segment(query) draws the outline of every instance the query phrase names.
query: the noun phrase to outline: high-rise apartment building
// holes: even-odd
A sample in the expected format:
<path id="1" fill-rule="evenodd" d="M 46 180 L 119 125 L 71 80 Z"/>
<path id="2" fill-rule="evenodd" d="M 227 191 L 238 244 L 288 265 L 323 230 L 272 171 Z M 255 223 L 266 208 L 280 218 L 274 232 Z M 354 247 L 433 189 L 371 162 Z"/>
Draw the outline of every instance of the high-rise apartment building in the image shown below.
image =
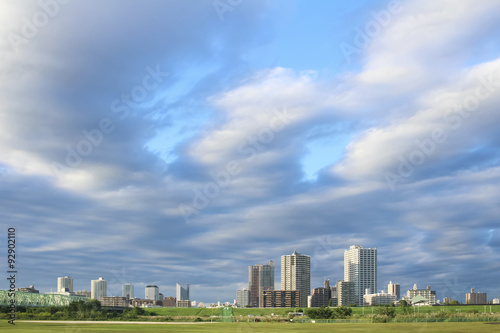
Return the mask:
<path id="1" fill-rule="evenodd" d="M 300 297 L 300 291 L 296 290 L 266 290 L 268 291 L 263 291 L 262 296 L 262 307 L 267 308 L 278 308 L 282 307 L 287 308 L 299 307 Z"/>
<path id="2" fill-rule="evenodd" d="M 309 296 L 308 307 L 317 307 L 328 306 L 331 300 L 332 296 L 332 291 L 329 285 L 329 280 L 325 280 L 324 283 L 324 287 L 320 288 L 317 288 L 313 289 L 311 296 Z"/>
<path id="3" fill-rule="evenodd" d="M 250 290 L 246 289 L 241 289 L 243 290 L 237 290 L 237 298 L 236 303 L 238 307 L 245 307 L 249 305 L 250 305 Z"/>
<path id="4" fill-rule="evenodd" d="M 349 282 L 354 282 L 355 286 L 356 301 L 355 303 L 358 307 L 364 304 L 363 296 L 366 294 L 376 293 L 377 289 L 377 248 L 366 248 L 366 249 L 359 245 L 352 245 L 349 250 L 345 250 L 344 255 L 344 281 Z"/>
<path id="5" fill-rule="evenodd" d="M 67 276 L 63 277 L 58 277 L 57 282 L 57 292 L 62 293 L 67 292 L 72 293 L 73 291 L 73 279 Z"/>
<path id="6" fill-rule="evenodd" d="M 356 290 L 354 282 L 348 282 L 340 280 L 338 280 L 336 285 L 337 295 L 337 302 L 338 306 L 349 306 L 356 303 L 357 298 L 356 295 L 355 290 Z"/>
<path id="7" fill-rule="evenodd" d="M 310 294 L 310 257 L 306 255 L 303 255 L 295 251 L 290 255 L 283 255 L 281 258 L 281 290 L 295 290 L 299 291 L 300 303 L 298 306 L 303 307 L 307 307 L 307 301 Z"/>
<path id="8" fill-rule="evenodd" d="M 487 300 L 487 293 L 476 293 L 474 288 L 472 288 L 470 293 L 466 293 L 466 304 L 479 304 L 483 305 L 488 303 Z"/>
<path id="9" fill-rule="evenodd" d="M 273 261 L 271 260 L 269 264 L 263 265 L 257 265 L 249 266 L 249 273 L 248 273 L 250 297 L 250 305 L 253 307 L 262 307 L 261 296 L 263 291 L 268 290 L 274 290 L 275 268 Z"/>
<path id="10" fill-rule="evenodd" d="M 91 298 L 95 299 L 100 300 L 102 297 L 107 296 L 107 281 L 105 280 L 101 277 L 100 276 L 98 280 L 91 280 Z"/>
<path id="11" fill-rule="evenodd" d="M 396 300 L 399 300 L 400 298 L 400 284 L 394 284 L 391 280 L 390 283 L 388 285 L 388 294 L 390 294 L 396 296 Z"/>
<path id="12" fill-rule="evenodd" d="M 159 290 L 158 286 L 154 285 L 147 285 L 145 289 L 145 298 L 146 300 L 150 300 L 159 301 L 160 299 L 159 294 Z"/>
<path id="13" fill-rule="evenodd" d="M 133 299 L 134 297 L 134 285 L 130 284 L 124 284 L 122 287 L 122 296 L 127 298 L 129 299 Z"/>
<path id="14" fill-rule="evenodd" d="M 181 284 L 177 283 L 176 286 L 176 295 L 177 307 L 188 307 L 188 306 L 184 306 L 189 303 L 189 307 L 190 307 L 190 302 L 180 302 L 183 301 L 189 301 L 189 284 Z"/>

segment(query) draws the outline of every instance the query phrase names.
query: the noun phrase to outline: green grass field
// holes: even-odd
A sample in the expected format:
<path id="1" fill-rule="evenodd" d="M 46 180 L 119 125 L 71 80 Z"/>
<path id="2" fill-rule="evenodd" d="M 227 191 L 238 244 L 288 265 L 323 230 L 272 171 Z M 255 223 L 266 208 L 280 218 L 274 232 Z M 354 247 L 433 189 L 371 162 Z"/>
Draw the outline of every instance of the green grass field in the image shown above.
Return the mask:
<path id="1" fill-rule="evenodd" d="M 190 316 L 209 317 L 215 315 L 215 316 L 219 315 L 219 309 L 207 308 L 145 308 L 146 313 L 151 313 L 153 312 L 161 316 Z M 281 315 L 286 316 L 289 312 L 293 312 L 295 309 L 285 308 L 274 309 L 254 308 L 235 308 L 233 313 L 235 317 L 240 316 L 246 316 L 250 315 L 259 316 L 269 316 L 273 313 L 276 315 Z"/>
<path id="2" fill-rule="evenodd" d="M 500 324 L 474 323 L 440 323 L 396 324 L 321 324 L 301 323 L 293 324 L 289 323 L 285 324 L 273 323 L 228 323 L 206 324 L 188 325 L 184 324 L 160 324 L 156 325 L 146 324 L 103 324 L 99 323 L 75 324 L 39 323 L 19 322 L 14 326 L 4 321 L 0 323 L 0 331 L 5 332 L 60 332 L 71 333 L 102 332 L 223 332 L 261 333 L 268 332 L 357 332 L 439 332 L 443 333 L 450 332 L 494 332 L 500 330 Z"/>
<path id="3" fill-rule="evenodd" d="M 147 308 L 144 310 L 148 313 L 154 312 L 158 315 L 165 316 L 190 316 L 209 317 L 213 315 L 218 315 L 220 309 L 200 308 Z M 485 311 L 485 306 L 479 305 L 472 305 L 470 306 L 426 306 L 413 308 L 411 309 L 418 313 L 424 313 L 439 312 L 443 311 L 457 314 L 460 313 L 466 313 L 473 310 L 477 310 L 480 314 Z M 256 316 L 269 316 L 272 314 L 285 316 L 290 312 L 296 311 L 295 309 L 285 308 L 276 308 L 272 309 L 266 308 L 234 308 L 234 317 L 253 315 Z M 353 314 L 371 314 L 373 310 L 376 314 L 377 307 L 365 307 L 364 309 L 360 307 L 353 307 Z M 492 312 L 495 313 L 500 313 L 500 305 L 486 305 L 486 313 Z M 396 307 L 396 314 L 401 313 L 401 308 Z"/>

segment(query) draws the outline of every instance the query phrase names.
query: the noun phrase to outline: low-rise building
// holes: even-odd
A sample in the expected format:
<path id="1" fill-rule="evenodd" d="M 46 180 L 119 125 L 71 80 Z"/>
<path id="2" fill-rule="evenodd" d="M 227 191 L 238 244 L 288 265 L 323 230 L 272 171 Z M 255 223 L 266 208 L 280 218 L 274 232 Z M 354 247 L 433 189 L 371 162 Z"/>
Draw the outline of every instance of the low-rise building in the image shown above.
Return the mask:
<path id="1" fill-rule="evenodd" d="M 170 296 L 166 297 L 165 297 L 163 301 L 163 307 L 176 307 L 176 297 Z"/>
<path id="2" fill-rule="evenodd" d="M 107 307 L 120 307 L 124 308 L 129 307 L 130 303 L 129 299 L 127 297 L 113 296 L 103 296 L 101 299 L 101 305 Z"/>
<path id="3" fill-rule="evenodd" d="M 417 296 L 421 296 L 427 300 L 427 305 L 432 305 L 436 304 L 436 291 L 431 290 L 431 286 L 430 285 L 425 288 L 427 289 L 419 289 L 417 288 L 417 284 L 415 284 L 413 288 L 407 291 L 407 295 L 404 299 L 411 302 Z"/>
<path id="4" fill-rule="evenodd" d="M 357 297 L 356 296 L 355 291 L 356 286 L 354 282 L 350 282 L 339 280 L 336 285 L 337 291 L 337 298 L 338 306 L 347 306 L 352 304 L 356 304 Z"/>
<path id="5" fill-rule="evenodd" d="M 382 293 L 368 294 L 367 294 L 363 296 L 364 300 L 364 303 L 371 306 L 372 305 L 389 305 L 393 303 L 397 300 L 397 296 L 395 294 L 391 294 L 383 292 Z"/>
<path id="6" fill-rule="evenodd" d="M 15 288 L 14 290 L 16 291 L 28 293 L 39 293 L 39 290 L 36 290 L 34 286 L 35 285 L 32 285 L 28 287 Z"/>
<path id="7" fill-rule="evenodd" d="M 157 301 L 149 299 L 135 299 L 131 300 L 132 307 L 140 307 L 144 308 L 151 307 L 160 307 L 163 305 L 161 301 Z"/>
<path id="8" fill-rule="evenodd" d="M 76 296 L 81 296 L 90 298 L 91 296 L 91 291 L 83 290 L 79 290 L 81 291 L 75 291 L 74 294 Z"/>
<path id="9" fill-rule="evenodd" d="M 177 300 L 177 307 L 180 308 L 190 308 L 191 306 L 191 302 L 188 300 Z"/>

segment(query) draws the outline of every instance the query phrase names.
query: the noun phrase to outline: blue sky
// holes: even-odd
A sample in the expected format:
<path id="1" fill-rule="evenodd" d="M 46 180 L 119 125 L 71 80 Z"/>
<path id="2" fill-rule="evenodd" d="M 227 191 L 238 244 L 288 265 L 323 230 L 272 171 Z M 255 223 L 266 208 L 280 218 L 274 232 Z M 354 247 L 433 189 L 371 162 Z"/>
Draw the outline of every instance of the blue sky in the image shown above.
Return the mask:
<path id="1" fill-rule="evenodd" d="M 233 301 L 237 290 L 248 285 L 247 265 L 280 262 L 280 256 L 295 251 L 312 256 L 312 288 L 321 286 L 324 279 L 343 279 L 343 251 L 354 244 L 378 248 L 379 264 L 378 289 L 385 289 L 390 280 L 401 284 L 402 290 L 430 284 L 440 297 L 451 297 L 463 301 L 469 288 L 488 293 L 488 299 L 500 296 L 498 284 L 499 252 L 500 137 L 497 130 L 500 83 L 499 4 L 495 1 L 353 1 L 222 1 L 230 6 L 216 8 L 213 0 L 64 2 L 5 1 L 0 4 L 1 31 L 0 94 L 0 218 L 3 232 L 15 225 L 18 237 L 20 287 L 33 284 L 42 291 L 55 290 L 57 276 L 73 276 L 75 289 L 90 289 L 90 279 L 108 279 L 108 294 L 120 296 L 122 283 L 134 283 L 137 296 L 143 297 L 146 284 L 157 284 L 164 295 L 175 295 L 175 283 L 190 283 L 192 299 L 205 302 Z M 279 288 L 279 264 L 275 276 Z"/>

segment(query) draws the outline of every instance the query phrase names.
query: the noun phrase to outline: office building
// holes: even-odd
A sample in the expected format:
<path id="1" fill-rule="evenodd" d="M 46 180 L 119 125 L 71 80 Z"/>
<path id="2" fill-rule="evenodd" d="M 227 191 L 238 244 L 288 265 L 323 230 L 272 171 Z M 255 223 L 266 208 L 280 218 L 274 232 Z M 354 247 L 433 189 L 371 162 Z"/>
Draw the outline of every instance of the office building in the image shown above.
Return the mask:
<path id="1" fill-rule="evenodd" d="M 284 290 L 296 290 L 300 292 L 300 301 L 298 306 L 303 307 L 307 307 L 307 301 L 310 294 L 310 257 L 294 251 L 291 255 L 285 255 L 281 257 L 281 288 Z"/>
<path id="2" fill-rule="evenodd" d="M 472 288 L 470 293 L 466 293 L 466 304 L 482 304 L 480 305 L 488 304 L 487 299 L 487 293 L 476 293 L 474 288 Z"/>
<path id="3" fill-rule="evenodd" d="M 71 293 L 73 292 L 73 279 L 67 276 L 63 277 L 58 277 L 57 280 L 57 292 L 62 293 L 66 292 Z"/>
<path id="4" fill-rule="evenodd" d="M 345 250 L 344 255 L 344 281 L 349 282 L 354 282 L 355 286 L 356 301 L 355 304 L 360 307 L 364 302 L 363 295 L 373 293 L 377 291 L 377 248 L 366 248 L 366 249 L 359 245 L 352 245 L 349 250 Z"/>
<path id="5" fill-rule="evenodd" d="M 160 301 L 159 294 L 159 290 L 158 286 L 154 285 L 147 285 L 145 289 L 145 299 L 148 300 Z"/>
<path id="6" fill-rule="evenodd" d="M 436 304 L 436 291 L 431 291 L 431 286 L 427 286 L 426 289 L 418 289 L 417 284 L 414 284 L 414 285 L 413 289 L 408 290 L 407 293 L 405 300 L 415 303 L 416 300 L 423 305 L 427 305 L 425 304 L 431 305 Z M 421 296 L 417 298 L 416 299 L 417 296 Z"/>
<path id="7" fill-rule="evenodd" d="M 356 286 L 354 282 L 348 282 L 339 280 L 336 285 L 337 293 L 337 305 L 340 306 L 347 306 L 355 304 L 357 299 L 356 294 Z"/>
<path id="8" fill-rule="evenodd" d="M 391 294 L 382 292 L 382 293 L 369 294 L 365 294 L 364 297 L 364 304 L 372 306 L 373 305 L 389 305 L 395 302 L 396 300 L 396 295 Z"/>
<path id="9" fill-rule="evenodd" d="M 98 280 L 91 280 L 91 298 L 99 300 L 101 300 L 102 297 L 107 296 L 107 281 L 105 280 L 101 277 L 100 276 Z"/>
<path id="10" fill-rule="evenodd" d="M 396 300 L 399 300 L 400 298 L 400 284 L 394 284 L 391 280 L 390 283 L 388 285 L 388 294 L 390 294 L 396 296 Z"/>
<path id="11" fill-rule="evenodd" d="M 262 307 L 267 308 L 289 308 L 298 307 L 301 300 L 300 295 L 300 291 L 296 290 L 267 290 L 262 292 Z"/>
<path id="12" fill-rule="evenodd" d="M 272 259 L 269 264 L 263 265 L 257 265 L 249 266 L 249 271 L 248 275 L 250 296 L 250 305 L 253 307 L 262 307 L 261 303 L 260 298 L 262 291 L 269 290 L 274 290 L 275 271 L 275 267 Z"/>
<path id="13" fill-rule="evenodd" d="M 127 298 L 129 299 L 133 299 L 134 297 L 134 285 L 130 284 L 124 284 L 122 287 L 122 296 Z"/>
<path id="14" fill-rule="evenodd" d="M 177 283 L 176 286 L 176 295 L 177 301 L 184 300 L 189 300 L 189 284 L 181 284 Z"/>
<path id="15" fill-rule="evenodd" d="M 241 289 L 243 290 L 237 290 L 237 296 L 236 303 L 238 307 L 246 307 L 250 305 L 250 294 L 251 296 L 250 290 L 246 289 Z"/>
<path id="16" fill-rule="evenodd" d="M 492 300 L 492 304 L 500 304 L 500 299 L 499 298 L 495 298 Z"/>

